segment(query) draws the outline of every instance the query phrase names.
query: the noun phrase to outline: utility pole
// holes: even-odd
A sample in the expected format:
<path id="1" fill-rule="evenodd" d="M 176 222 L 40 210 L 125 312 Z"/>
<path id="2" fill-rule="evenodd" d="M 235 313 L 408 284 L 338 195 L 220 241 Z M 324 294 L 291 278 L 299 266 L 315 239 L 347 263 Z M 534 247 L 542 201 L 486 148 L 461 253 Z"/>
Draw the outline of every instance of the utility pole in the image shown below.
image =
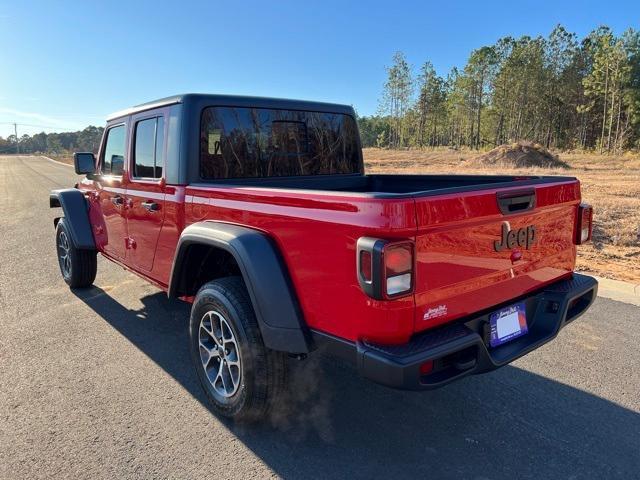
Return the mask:
<path id="1" fill-rule="evenodd" d="M 19 156 L 19 142 L 17 130 L 17 123 L 14 123 L 14 130 L 16 141 L 16 152 Z"/>

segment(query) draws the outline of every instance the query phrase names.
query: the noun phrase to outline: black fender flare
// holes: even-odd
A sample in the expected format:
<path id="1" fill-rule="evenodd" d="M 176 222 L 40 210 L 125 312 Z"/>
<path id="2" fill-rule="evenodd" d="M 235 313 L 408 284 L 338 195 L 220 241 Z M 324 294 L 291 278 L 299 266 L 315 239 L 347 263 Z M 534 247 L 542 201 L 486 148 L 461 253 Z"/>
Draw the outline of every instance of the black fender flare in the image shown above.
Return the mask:
<path id="1" fill-rule="evenodd" d="M 77 249 L 90 250 L 95 250 L 96 248 L 88 213 L 88 206 L 87 201 L 83 193 L 79 190 L 74 188 L 50 191 L 50 208 L 62 207 L 66 221 L 71 237 L 72 242 Z M 59 219 L 54 219 L 54 225 L 56 227 Z"/>
<path id="2" fill-rule="evenodd" d="M 270 349 L 297 354 L 307 353 L 312 350 L 312 340 L 301 311 L 287 268 L 275 243 L 264 233 L 248 227 L 212 221 L 202 221 L 186 227 L 181 234 L 174 258 L 168 290 L 168 297 L 173 298 L 178 297 L 185 256 L 190 244 L 204 244 L 225 250 L 234 257 L 241 272 L 252 303 L 265 345 Z"/>

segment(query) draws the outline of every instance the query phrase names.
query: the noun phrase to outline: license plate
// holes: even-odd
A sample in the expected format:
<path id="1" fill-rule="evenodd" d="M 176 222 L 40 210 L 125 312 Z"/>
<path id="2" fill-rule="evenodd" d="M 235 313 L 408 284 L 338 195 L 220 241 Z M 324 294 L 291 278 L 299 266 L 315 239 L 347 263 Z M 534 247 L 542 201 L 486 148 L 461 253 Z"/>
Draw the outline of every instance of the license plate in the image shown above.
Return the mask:
<path id="1" fill-rule="evenodd" d="M 496 347 L 528 333 L 526 318 L 526 311 L 524 301 L 523 302 L 507 307 L 491 314 L 489 318 L 490 326 L 490 347 Z"/>

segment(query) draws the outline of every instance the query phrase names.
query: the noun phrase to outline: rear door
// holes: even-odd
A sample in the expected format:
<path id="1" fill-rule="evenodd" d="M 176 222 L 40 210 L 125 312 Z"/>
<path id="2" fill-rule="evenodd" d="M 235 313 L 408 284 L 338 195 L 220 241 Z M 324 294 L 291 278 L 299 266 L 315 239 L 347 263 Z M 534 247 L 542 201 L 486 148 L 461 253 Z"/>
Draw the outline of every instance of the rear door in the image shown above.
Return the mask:
<path id="1" fill-rule="evenodd" d="M 514 186 L 454 194 L 416 197 L 417 236 L 416 241 L 417 260 L 416 271 L 416 306 L 415 331 L 422 330 L 511 301 L 571 273 L 575 265 L 574 223 L 580 198 L 579 183 L 574 179 L 523 187 Z"/>
<path id="2" fill-rule="evenodd" d="M 156 249 L 165 214 L 165 179 L 164 175 L 165 157 L 165 111 L 144 112 L 131 118 L 131 141 L 129 171 L 129 180 L 126 191 L 127 201 L 127 223 L 130 257 L 129 264 L 142 271 L 152 271 Z"/>

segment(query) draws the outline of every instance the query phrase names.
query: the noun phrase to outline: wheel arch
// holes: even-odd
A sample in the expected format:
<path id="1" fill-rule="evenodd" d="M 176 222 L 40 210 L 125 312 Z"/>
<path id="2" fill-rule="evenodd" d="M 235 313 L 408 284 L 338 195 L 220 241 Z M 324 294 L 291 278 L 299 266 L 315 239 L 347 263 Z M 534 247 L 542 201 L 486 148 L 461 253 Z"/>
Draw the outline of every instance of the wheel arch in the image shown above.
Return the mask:
<path id="1" fill-rule="evenodd" d="M 265 345 L 272 350 L 294 353 L 308 353 L 311 349 L 311 339 L 291 281 L 285 264 L 277 247 L 267 235 L 257 230 L 247 227 L 212 221 L 203 221 L 191 225 L 184 229 L 179 240 L 174 258 L 167 295 L 172 298 L 194 295 L 203 282 L 190 283 L 189 278 L 200 273 L 203 262 L 208 262 L 212 254 L 219 262 L 212 265 L 223 265 L 230 275 L 235 267 L 244 281 L 251 300 Z M 208 272 L 212 278 L 221 277 L 220 272 Z M 202 254 L 208 255 L 202 261 L 198 260 Z M 235 266 L 229 264 L 229 259 L 233 259 Z"/>
<path id="2" fill-rule="evenodd" d="M 62 207 L 63 212 L 70 235 L 75 247 L 82 250 L 96 250 L 95 242 L 93 236 L 89 219 L 87 201 L 84 195 L 80 190 L 74 189 L 62 189 L 50 191 L 50 208 Z M 57 227 L 60 217 L 54 218 L 54 227 Z"/>

